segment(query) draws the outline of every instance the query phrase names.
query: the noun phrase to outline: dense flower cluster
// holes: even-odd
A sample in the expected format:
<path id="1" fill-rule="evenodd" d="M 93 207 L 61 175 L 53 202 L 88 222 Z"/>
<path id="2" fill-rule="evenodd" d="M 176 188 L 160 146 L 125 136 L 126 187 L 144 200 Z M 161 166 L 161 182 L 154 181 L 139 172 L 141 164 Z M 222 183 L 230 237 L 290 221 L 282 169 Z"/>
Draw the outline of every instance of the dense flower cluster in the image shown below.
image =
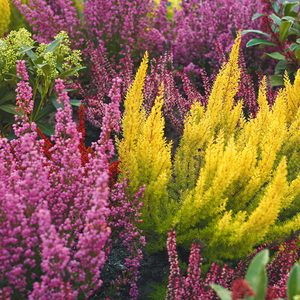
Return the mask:
<path id="1" fill-rule="evenodd" d="M 205 281 L 201 276 L 201 267 L 203 260 L 200 255 L 200 246 L 194 244 L 191 248 L 187 276 L 181 276 L 178 259 L 178 255 L 176 249 L 176 235 L 175 230 L 171 229 L 168 236 L 167 247 L 169 256 L 170 268 L 169 282 L 166 299 L 215 299 L 215 293 L 211 288 L 209 284 L 216 283 L 227 289 L 230 288 L 232 292 L 231 299 L 241 299 L 245 296 L 255 295 L 248 283 L 244 278 L 248 266 L 252 258 L 261 251 L 268 248 L 272 251 L 276 251 L 276 255 L 267 266 L 267 274 L 269 279 L 266 299 L 278 299 L 279 297 L 286 298 L 287 279 L 292 266 L 298 261 L 299 249 L 296 245 L 298 239 L 296 235 L 294 239 L 286 241 L 282 240 L 279 244 L 275 245 L 270 243 L 259 246 L 255 251 L 248 255 L 246 259 L 239 262 L 235 269 L 229 269 L 226 264 L 222 269 L 213 262 L 206 276 Z"/>
<path id="2" fill-rule="evenodd" d="M 111 104 L 107 107 L 100 139 L 94 146 L 94 156 L 88 155 L 89 161 L 83 166 L 79 147 L 82 136 L 78 131 L 76 123 L 72 120 L 69 99 L 61 79 L 56 79 L 56 89 L 59 95 L 58 101 L 64 106 L 58 109 L 56 116 L 55 136 L 51 136 L 52 144 L 43 139 L 37 140 L 36 126 L 27 118 L 14 126 L 18 138 L 10 142 L 5 138 L 0 139 L 1 176 L 0 195 L 1 224 L 0 231 L 1 237 L 0 258 L 1 280 L 10 295 L 24 295 L 26 290 L 33 290 L 29 295 L 30 299 L 40 299 L 59 298 L 64 293 L 70 294 L 71 289 L 73 298 L 81 295 L 88 295 L 101 285 L 100 272 L 106 260 L 104 248 L 111 231 L 106 222 L 110 212 L 107 206 L 109 193 L 108 183 L 109 179 L 108 162 L 114 151 L 109 133 L 114 129 L 118 129 L 117 123 L 120 116 L 118 109 L 118 97 L 113 95 Z M 27 95 L 28 85 L 20 85 L 17 90 L 20 95 Z M 18 68 L 20 76 L 26 77 L 26 70 L 20 61 Z M 28 97 L 20 97 L 19 102 L 21 107 L 29 101 Z M 47 148 L 48 158 L 44 154 Z M 28 106 L 28 114 L 32 107 Z"/>

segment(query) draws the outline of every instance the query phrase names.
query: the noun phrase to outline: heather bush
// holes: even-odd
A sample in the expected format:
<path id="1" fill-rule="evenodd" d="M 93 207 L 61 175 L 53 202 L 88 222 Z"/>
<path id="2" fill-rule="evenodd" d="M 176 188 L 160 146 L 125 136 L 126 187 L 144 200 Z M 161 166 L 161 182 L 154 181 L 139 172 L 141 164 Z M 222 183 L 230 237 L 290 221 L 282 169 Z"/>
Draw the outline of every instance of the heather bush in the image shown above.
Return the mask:
<path id="1" fill-rule="evenodd" d="M 162 102 L 161 91 L 148 116 L 142 104 L 143 100 L 142 88 L 146 75 L 147 60 L 146 56 L 125 99 L 125 110 L 122 122 L 122 138 L 118 143 L 120 178 L 125 177 L 129 171 L 130 187 L 136 192 L 140 185 L 146 184 L 144 203 L 142 210 L 144 222 L 141 226 L 145 233 L 150 233 L 153 240 L 146 244 L 149 250 L 156 251 L 161 248 L 168 229 L 178 223 L 178 242 L 187 248 L 196 237 L 206 244 L 205 256 L 211 260 L 216 259 L 239 257 L 248 253 L 253 247 L 266 238 L 270 240 L 280 234 L 288 234 L 291 229 L 299 229 L 298 201 L 300 188 L 299 182 L 299 155 L 295 147 L 299 142 L 298 126 L 299 120 L 299 73 L 293 86 L 286 75 L 285 89 L 279 92 L 271 110 L 266 97 L 266 79 L 262 80 L 258 99 L 259 109 L 256 117 L 246 121 L 242 112 L 243 101 L 235 102 L 234 98 L 239 89 L 240 68 L 238 64 L 240 37 L 238 37 L 230 55 L 229 61 L 223 65 L 214 83 L 206 108 L 199 102 L 194 102 L 185 120 L 183 134 L 173 161 L 171 163 L 170 147 L 163 136 L 164 120 L 161 114 Z"/>
<path id="2" fill-rule="evenodd" d="M 146 50 L 155 57 L 161 55 L 167 50 L 171 50 L 174 56 L 176 68 L 187 67 L 193 68 L 197 71 L 201 68 L 211 68 L 210 73 L 218 63 L 218 43 L 220 43 L 227 54 L 232 45 L 238 29 L 248 29 L 250 24 L 255 29 L 260 29 L 261 23 L 251 20 L 251 16 L 257 13 L 268 11 L 269 6 L 264 0 L 250 1 L 246 0 L 236 1 L 229 0 L 207 1 L 190 1 L 184 0 L 180 2 L 163 0 L 159 1 L 149 0 L 145 1 L 135 0 L 109 1 L 89 0 L 79 5 L 77 1 L 66 0 L 52 1 L 41 0 L 37 1 L 28 0 L 26 4 L 19 0 L 11 0 L 32 27 L 35 37 L 39 42 L 48 43 L 61 31 L 67 31 L 75 48 L 84 50 L 87 42 L 91 40 L 96 44 L 102 44 L 115 67 L 119 68 L 125 55 L 129 54 L 136 64 Z M 252 70 L 256 69 L 263 60 L 257 60 L 259 49 L 246 49 L 245 57 L 248 63 L 254 56 L 257 63 Z M 243 47 L 246 41 L 242 41 Z"/>
<path id="3" fill-rule="evenodd" d="M 17 60 L 24 60 L 25 65 L 28 70 L 28 78 L 26 79 L 32 86 L 32 93 L 30 96 L 34 103 L 30 116 L 30 120 L 35 122 L 40 129 L 45 133 L 49 135 L 54 133 L 54 129 L 48 124 L 41 121 L 46 118 L 60 106 L 57 102 L 57 94 L 54 89 L 55 79 L 59 78 L 70 81 L 72 75 L 78 76 L 78 71 L 82 69 L 81 60 L 81 52 L 77 50 L 71 50 L 68 35 L 64 32 L 59 33 L 55 38 L 53 42 L 48 44 L 38 44 L 31 38 L 31 33 L 24 29 L 10 32 L 7 37 L 0 40 L 0 126 L 2 136 L 7 135 L 14 120 L 14 115 L 16 112 L 18 97 L 15 92 L 18 82 L 18 75 Z M 70 100 L 70 104 L 80 106 L 80 101 Z M 22 111 L 17 112 L 20 116 Z"/>
<path id="4" fill-rule="evenodd" d="M 225 265 L 222 268 L 213 262 L 209 270 L 206 274 L 201 274 L 201 268 L 204 260 L 201 256 L 202 246 L 193 243 L 190 253 L 188 268 L 186 276 L 182 273 L 179 267 L 178 255 L 176 249 L 176 234 L 173 229 L 169 231 L 167 244 L 170 266 L 170 270 L 169 281 L 167 289 L 166 299 L 216 299 L 216 291 L 221 299 L 249 299 L 243 297 L 254 295 L 259 296 L 253 299 L 277 299 L 280 297 L 293 299 L 290 294 L 296 295 L 294 291 L 299 290 L 297 281 L 291 282 L 298 277 L 290 271 L 299 258 L 299 249 L 296 245 L 299 239 L 295 235 L 292 240 L 282 241 L 279 243 L 271 243 L 265 244 L 259 247 L 245 259 L 239 262 L 236 267 L 232 269 Z M 274 253 L 270 263 L 268 263 L 268 253 Z M 231 293 L 224 289 L 231 289 Z M 266 278 L 269 279 L 267 284 Z"/>
<path id="5" fill-rule="evenodd" d="M 112 130 L 118 130 L 119 109 L 119 98 L 112 93 L 112 102 L 107 106 L 99 141 L 93 145 L 93 155 L 89 154 L 87 163 L 83 164 L 79 145 L 81 137 L 76 125 L 72 120 L 69 99 L 61 78 L 56 80 L 56 89 L 59 96 L 57 101 L 63 105 L 56 113 L 55 135 L 51 137 L 53 144 L 48 151 L 50 157 L 45 154 L 45 139 L 37 140 L 36 124 L 29 119 L 34 105 L 31 96 L 31 88 L 28 84 L 28 76 L 25 66 L 25 61 L 18 61 L 18 75 L 21 79 L 17 90 L 19 111 L 23 111 L 17 122 L 13 127 L 17 138 L 11 141 L 6 138 L 0 137 L 1 177 L 0 210 L 1 222 L 0 233 L 1 237 L 0 258 L 0 279 L 8 294 L 15 299 L 23 298 L 26 294 L 31 299 L 51 299 L 63 297 L 67 293 L 72 299 L 86 297 L 103 284 L 100 277 L 106 258 L 104 248 L 111 231 L 107 221 L 110 211 L 108 206 L 109 192 L 108 184 L 109 178 L 109 161 L 115 152 L 110 137 Z"/>

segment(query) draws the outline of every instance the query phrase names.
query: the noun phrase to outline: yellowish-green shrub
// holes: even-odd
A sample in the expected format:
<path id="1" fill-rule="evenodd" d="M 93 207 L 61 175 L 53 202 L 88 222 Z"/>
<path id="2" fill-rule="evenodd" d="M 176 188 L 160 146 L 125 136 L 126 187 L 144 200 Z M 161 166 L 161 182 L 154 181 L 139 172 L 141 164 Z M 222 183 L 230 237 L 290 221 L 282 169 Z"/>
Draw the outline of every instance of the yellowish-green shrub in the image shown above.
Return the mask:
<path id="1" fill-rule="evenodd" d="M 142 105 L 143 99 L 142 90 L 143 82 L 146 72 L 146 57 L 125 100 L 125 114 L 123 120 L 123 138 L 119 144 L 122 177 L 129 176 L 132 188 L 136 191 L 140 185 L 147 185 L 143 215 L 145 233 L 155 233 L 160 237 L 166 237 L 168 227 L 177 225 L 177 240 L 188 249 L 196 237 L 206 244 L 206 257 L 214 259 L 239 257 L 252 249 L 255 245 L 280 235 L 288 235 L 291 229 L 300 229 L 300 177 L 299 173 L 300 125 L 300 70 L 292 86 L 285 76 L 285 88 L 278 93 L 274 106 L 270 109 L 266 96 L 266 80 L 262 79 L 258 97 L 259 111 L 256 118 L 246 121 L 242 112 L 242 101 L 234 105 L 234 97 L 238 89 L 240 74 L 238 59 L 240 36 L 239 34 L 231 52 L 229 62 L 223 65 L 216 79 L 206 108 L 195 102 L 186 118 L 183 135 L 171 167 L 170 147 L 163 137 L 164 122 L 161 115 L 162 91 L 148 119 Z"/>
<path id="2" fill-rule="evenodd" d="M 9 2 L 9 0 L 0 0 L 0 37 L 1 37 L 7 32 L 10 21 L 11 12 Z"/>

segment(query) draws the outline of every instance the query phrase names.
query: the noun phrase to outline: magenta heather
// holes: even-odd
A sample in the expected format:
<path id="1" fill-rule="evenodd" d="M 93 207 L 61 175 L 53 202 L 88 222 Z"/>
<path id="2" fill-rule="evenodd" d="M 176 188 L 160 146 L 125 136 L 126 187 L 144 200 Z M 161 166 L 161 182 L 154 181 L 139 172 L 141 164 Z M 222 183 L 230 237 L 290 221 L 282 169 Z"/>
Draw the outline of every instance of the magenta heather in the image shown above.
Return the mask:
<path id="1" fill-rule="evenodd" d="M 239 299 L 243 292 L 251 293 L 251 289 L 246 289 L 249 284 L 243 280 L 250 262 L 257 253 L 267 248 L 271 251 L 276 251 L 275 256 L 267 266 L 268 284 L 266 299 L 277 299 L 280 297 L 287 299 L 286 291 L 288 275 L 292 267 L 299 259 L 299 249 L 296 245 L 298 241 L 297 235 L 291 240 L 285 241 L 283 240 L 275 246 L 271 243 L 265 244 L 259 247 L 252 253 L 238 263 L 235 269 L 231 269 L 226 265 L 222 268 L 214 263 L 212 263 L 210 269 L 207 273 L 205 279 L 201 275 L 201 271 L 202 259 L 200 255 L 200 246 L 192 245 L 189 259 L 189 263 L 186 277 L 182 276 L 180 272 L 178 256 L 176 249 L 176 232 L 172 229 L 168 233 L 167 248 L 169 257 L 170 267 L 169 283 L 167 288 L 166 299 L 215 299 L 216 295 L 210 285 L 214 283 L 232 291 L 232 299 Z"/>
<path id="2" fill-rule="evenodd" d="M 113 154 L 114 150 L 110 134 L 111 130 L 118 130 L 118 121 L 121 115 L 118 109 L 119 98 L 112 92 L 112 102 L 106 107 L 100 139 L 94 146 L 94 156 L 90 156 L 89 163 L 82 167 L 79 146 L 81 136 L 78 132 L 76 123 L 72 121 L 69 99 L 61 79 L 56 80 L 56 89 L 59 95 L 58 102 L 64 106 L 58 109 L 56 116 L 55 136 L 51 136 L 54 146 L 50 149 L 51 159 L 46 158 L 43 151 L 44 140 L 37 140 L 36 125 L 30 122 L 29 115 L 31 111 L 29 86 L 26 80 L 26 72 L 23 62 L 18 62 L 18 72 L 21 79 L 17 89 L 19 107 L 23 109 L 22 121 L 13 126 L 18 138 L 9 142 L 6 138 L 0 138 L 0 209 L 1 213 L 0 242 L 0 279 L 10 295 L 24 295 L 28 290 L 30 299 L 55 299 L 64 294 L 73 299 L 80 295 L 88 296 L 103 283 L 100 278 L 102 268 L 106 260 L 104 248 L 111 231 L 106 221 L 110 213 L 108 206 L 109 189 L 108 184 L 108 161 Z"/>

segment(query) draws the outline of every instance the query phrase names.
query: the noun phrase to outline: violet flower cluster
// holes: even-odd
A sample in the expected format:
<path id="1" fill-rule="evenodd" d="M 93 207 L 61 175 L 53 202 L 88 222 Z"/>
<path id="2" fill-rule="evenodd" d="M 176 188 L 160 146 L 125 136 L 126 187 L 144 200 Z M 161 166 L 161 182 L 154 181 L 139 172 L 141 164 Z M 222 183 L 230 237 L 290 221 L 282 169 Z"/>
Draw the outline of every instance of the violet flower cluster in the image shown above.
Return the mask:
<path id="1" fill-rule="evenodd" d="M 71 109 L 68 96 L 61 79 L 56 79 L 56 89 L 59 96 L 58 101 L 64 106 L 56 112 L 55 135 L 51 137 L 54 146 L 50 149 L 51 159 L 45 157 L 43 148 L 44 140 L 37 140 L 36 125 L 27 117 L 21 117 L 24 123 L 20 122 L 13 127 L 18 138 L 11 141 L 5 138 L 0 137 L 0 213 L 1 217 L 0 234 L 0 280 L 6 288 L 7 293 L 13 297 L 29 297 L 29 299 L 59 299 L 65 295 L 74 299 L 78 297 L 86 297 L 101 286 L 101 270 L 106 260 L 104 248 L 111 231 L 107 223 L 107 219 L 110 213 L 108 206 L 109 190 L 108 186 L 109 160 L 114 151 L 109 131 L 119 128 L 117 124 L 120 117 L 118 109 L 119 99 L 114 100 L 106 110 L 102 130 L 103 134 L 94 146 L 94 156 L 90 155 L 88 163 L 82 166 L 79 148 L 81 134 L 77 130 L 77 124 L 72 120 Z M 26 108 L 25 112 L 29 114 L 32 107 L 30 103 L 26 73 L 23 62 L 18 62 L 19 75 L 23 78 L 23 84 L 18 85 L 19 107 Z"/>
<path id="2" fill-rule="evenodd" d="M 154 0 L 115 0 L 111 1 L 101 0 L 88 0 L 83 3 L 83 11 L 78 13 L 74 1 L 68 0 L 49 1 L 43 0 L 28 0 L 28 4 L 22 4 L 20 0 L 11 0 L 17 7 L 32 27 L 38 41 L 48 43 L 62 30 L 66 31 L 74 42 L 75 47 L 83 48 L 88 40 L 94 40 L 103 45 L 105 49 L 117 68 L 121 65 L 128 52 L 135 62 L 139 60 L 146 50 L 152 55 L 156 57 L 163 54 L 166 50 L 171 50 L 174 56 L 175 65 L 187 67 L 192 63 L 198 68 L 203 68 L 206 63 L 213 67 L 218 63 L 217 55 L 219 42 L 228 54 L 234 40 L 236 31 L 252 28 L 259 29 L 263 25 L 256 21 L 251 21 L 251 17 L 256 13 L 266 12 L 270 8 L 265 0 L 252 1 L 248 0 L 222 0 L 214 1 L 182 0 L 180 4 L 182 8 L 178 11 L 175 7 L 172 21 L 167 16 L 168 0 L 161 0 L 157 6 Z M 260 49 L 250 48 L 245 54 L 247 59 L 261 56 Z M 254 36 L 249 35 L 241 42 L 244 47 L 247 41 Z"/>
<path id="3" fill-rule="evenodd" d="M 167 288 L 166 299 L 215 299 L 216 295 L 209 284 L 215 283 L 227 289 L 231 289 L 233 298 L 240 299 L 239 297 L 233 297 L 238 295 L 241 291 L 245 292 L 245 287 L 247 287 L 247 282 L 243 279 L 245 275 L 250 262 L 256 254 L 264 249 L 269 248 L 273 253 L 275 250 L 275 256 L 267 266 L 268 284 L 266 299 L 277 299 L 282 298 L 287 299 L 286 290 L 289 273 L 292 267 L 299 259 L 299 247 L 297 246 L 298 238 L 296 235 L 292 239 L 275 244 L 271 243 L 262 245 L 238 263 L 235 269 L 231 269 L 226 265 L 222 268 L 214 263 L 212 263 L 210 269 L 206 275 L 205 280 L 201 275 L 201 267 L 203 260 L 200 254 L 200 246 L 194 244 L 191 249 L 188 268 L 186 277 L 182 276 L 180 271 L 178 255 L 176 249 L 176 232 L 172 229 L 168 233 L 167 248 L 169 257 L 170 267 L 169 283 Z M 251 288 L 248 292 L 251 294 Z"/>

